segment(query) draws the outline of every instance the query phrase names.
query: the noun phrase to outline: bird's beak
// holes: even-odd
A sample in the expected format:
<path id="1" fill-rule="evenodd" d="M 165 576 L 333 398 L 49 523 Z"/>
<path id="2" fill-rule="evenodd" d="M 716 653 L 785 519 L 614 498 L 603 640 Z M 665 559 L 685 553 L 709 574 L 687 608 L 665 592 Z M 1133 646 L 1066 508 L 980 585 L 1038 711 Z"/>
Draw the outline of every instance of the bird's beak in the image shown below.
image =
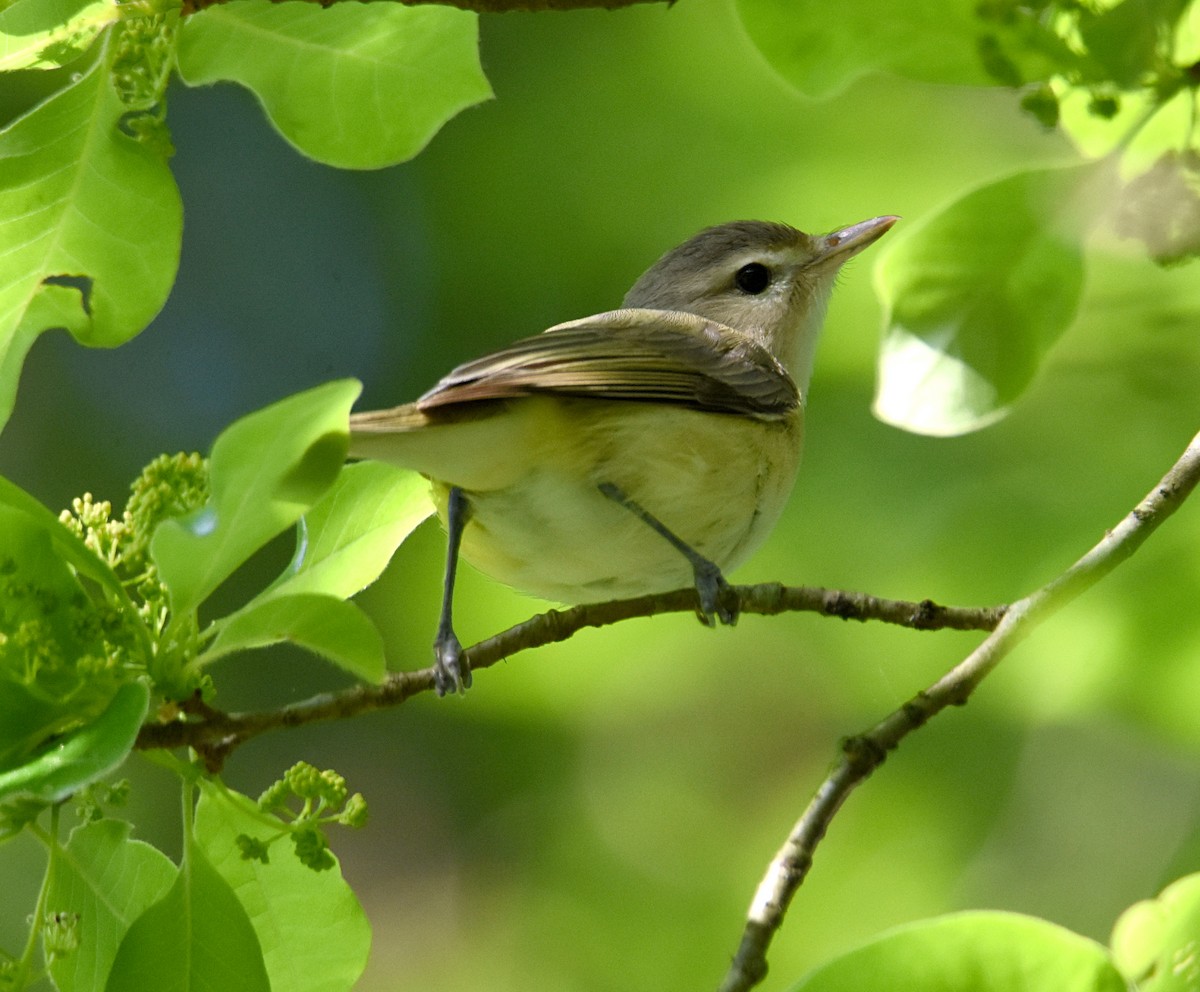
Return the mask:
<path id="1" fill-rule="evenodd" d="M 886 215 L 873 218 L 841 229 L 815 239 L 817 243 L 817 253 L 810 265 L 823 267 L 828 266 L 839 267 L 883 236 L 900 218 L 892 215 Z"/>

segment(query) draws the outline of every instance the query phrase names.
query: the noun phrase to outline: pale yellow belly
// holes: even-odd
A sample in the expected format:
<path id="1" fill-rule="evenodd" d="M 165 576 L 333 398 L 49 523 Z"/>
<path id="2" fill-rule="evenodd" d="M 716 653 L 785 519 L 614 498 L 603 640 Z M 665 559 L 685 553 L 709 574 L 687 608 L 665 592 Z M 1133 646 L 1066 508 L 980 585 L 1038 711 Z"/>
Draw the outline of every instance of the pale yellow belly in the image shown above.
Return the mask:
<path id="1" fill-rule="evenodd" d="M 733 568 L 756 549 L 777 521 L 793 485 L 800 454 L 802 413 L 773 422 L 638 403 L 610 404 L 539 399 L 519 400 L 537 415 L 520 418 L 536 426 L 516 440 L 518 449 L 497 454 L 511 471 L 492 471 L 502 485 L 473 489 L 463 486 L 472 511 L 462 543 L 462 556 L 485 573 L 524 592 L 559 602 L 582 603 L 668 590 L 693 584 L 692 567 L 676 549 L 626 508 L 605 497 L 597 486 L 610 482 L 722 570 Z M 433 495 L 444 520 L 447 490 L 461 482 L 433 477 Z"/>

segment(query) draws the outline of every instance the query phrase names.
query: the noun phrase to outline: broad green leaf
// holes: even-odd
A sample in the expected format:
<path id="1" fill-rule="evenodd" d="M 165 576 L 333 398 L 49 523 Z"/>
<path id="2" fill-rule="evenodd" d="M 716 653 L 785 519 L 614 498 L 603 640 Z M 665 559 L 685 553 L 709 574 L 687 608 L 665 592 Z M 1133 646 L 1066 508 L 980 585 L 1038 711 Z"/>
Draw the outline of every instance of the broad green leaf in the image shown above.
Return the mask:
<path id="1" fill-rule="evenodd" d="M 900 4 L 887 0 L 860 0 L 854 3 L 797 3 L 793 0 L 737 0 L 737 9 L 750 38 L 773 68 L 802 92 L 813 97 L 828 97 L 866 73 L 883 70 L 920 81 L 984 86 L 992 83 L 977 52 L 977 42 L 986 26 L 976 17 L 976 0 L 929 0 Z"/>
<path id="2" fill-rule="evenodd" d="M 211 499 L 202 509 L 185 517 L 167 520 L 156 530 L 150 551 L 170 592 L 173 613 L 180 616 L 194 610 L 248 557 L 294 522 L 316 502 L 337 477 L 347 452 L 349 409 L 362 386 L 356 380 L 339 380 L 295 395 L 236 421 L 215 440 L 210 461 Z"/>
<path id="3" fill-rule="evenodd" d="M 57 857 L 45 903 L 49 912 L 77 914 L 79 943 L 74 951 L 53 961 L 50 969 L 59 992 L 89 992 L 103 988 L 119 945 L 133 921 L 167 893 L 177 875 L 177 867 L 154 846 L 129 838 L 131 824 L 117 819 L 104 819 L 76 828 Z"/>
<path id="4" fill-rule="evenodd" d="M 104 989 L 108 992 L 271 992 L 259 942 L 242 905 L 224 879 L 215 870 L 195 843 L 190 848 L 174 884 L 163 898 L 149 907 L 134 921 L 120 944 Z"/>
<path id="5" fill-rule="evenodd" d="M 887 308 L 874 410 L 879 419 L 917 433 L 946 436 L 976 430 L 1001 418 L 1031 381 L 1046 353 L 1074 318 L 1083 280 L 1082 238 L 1087 218 L 1082 199 L 1085 182 L 1099 173 L 1091 166 L 1023 172 L 970 192 L 940 212 L 908 228 L 890 245 L 877 270 L 879 292 Z"/>
<path id="6" fill-rule="evenodd" d="M 1171 884 L 1155 899 L 1135 903 L 1117 920 L 1111 943 L 1114 962 L 1131 984 L 1135 983 L 1139 992 L 1193 992 L 1200 987 L 1200 874 L 1192 874 Z"/>
<path id="7" fill-rule="evenodd" d="M 332 596 L 303 594 L 278 596 L 255 602 L 214 624 L 217 634 L 208 650 L 197 659 L 197 665 L 205 665 L 226 654 L 288 641 L 326 657 L 356 677 L 373 682 L 381 681 L 386 673 L 383 641 L 379 631 L 367 615 L 353 603 Z"/>
<path id="8" fill-rule="evenodd" d="M 279 832 L 245 797 L 217 795 L 215 786 L 202 782 L 195 824 L 195 839 L 245 907 L 261 946 L 273 989 L 291 992 L 344 992 L 352 987 L 365 967 L 371 939 L 369 924 L 356 898 L 338 870 L 315 872 L 300 863 L 286 839 L 271 845 L 269 863 L 243 860 L 235 839 L 241 833 L 266 842 Z"/>
<path id="9" fill-rule="evenodd" d="M 323 163 L 346 168 L 380 168 L 413 158 L 454 114 L 492 96 L 479 63 L 476 13 L 439 6 L 406 6 L 394 3 L 318 5 L 302 1 L 272 3 L 267 0 L 236 0 L 201 10 L 186 19 L 179 36 L 178 65 L 181 77 L 189 86 L 230 80 L 254 91 L 276 129 L 302 153 Z"/>
<path id="10" fill-rule="evenodd" d="M 261 597 L 307 593 L 321 593 L 347 599 L 376 580 L 402 542 L 434 511 L 427 480 L 417 474 L 380 462 L 366 461 L 346 466 L 326 495 L 299 521 L 296 553 L 288 568 Z"/>
<path id="11" fill-rule="evenodd" d="M 0 72 L 22 69 L 48 69 L 66 65 L 87 50 L 101 30 L 118 19 L 118 8 L 114 0 L 17 0 L 0 11 Z"/>
<path id="12" fill-rule="evenodd" d="M 22 360 L 39 332 L 65 326 L 82 344 L 107 347 L 118 345 L 139 333 L 160 310 L 173 283 L 180 250 L 182 211 L 178 190 L 162 156 L 125 134 L 119 125 L 125 110 L 111 84 L 103 57 L 82 77 L 0 131 L 0 308 L 0 426 L 12 410 Z"/>
<path id="13" fill-rule="evenodd" d="M 48 803 L 60 801 L 79 789 L 111 772 L 123 762 L 133 746 L 148 709 L 149 691 L 140 681 L 121 686 L 106 709 L 93 721 L 68 734 L 51 748 L 23 765 L 0 774 L 0 797 L 17 794 Z"/>
<path id="14" fill-rule="evenodd" d="M 1124 980 L 1109 961 L 1103 946 L 1043 920 L 1004 912 L 970 912 L 937 918 L 898 928 L 808 974 L 791 992 L 897 992 L 903 990 L 933 992 L 1128 992 Z"/>

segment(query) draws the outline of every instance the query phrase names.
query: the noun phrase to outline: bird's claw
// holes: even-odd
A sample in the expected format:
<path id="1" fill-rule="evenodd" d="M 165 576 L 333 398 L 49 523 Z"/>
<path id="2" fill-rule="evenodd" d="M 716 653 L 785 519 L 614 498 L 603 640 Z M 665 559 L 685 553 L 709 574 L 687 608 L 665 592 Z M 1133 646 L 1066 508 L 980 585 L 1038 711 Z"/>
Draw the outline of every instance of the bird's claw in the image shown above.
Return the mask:
<path id="1" fill-rule="evenodd" d="M 699 615 L 702 622 L 709 626 L 714 626 L 714 616 L 721 624 L 732 625 L 737 622 L 740 606 L 737 594 L 724 577 L 719 568 L 711 561 L 704 560 L 695 564 L 694 569 L 695 585 L 699 599 Z"/>
<path id="2" fill-rule="evenodd" d="M 434 644 L 435 663 L 434 668 L 434 683 L 437 694 L 440 698 L 448 693 L 461 694 L 472 685 L 471 671 L 463 648 L 453 630 L 440 632 Z"/>

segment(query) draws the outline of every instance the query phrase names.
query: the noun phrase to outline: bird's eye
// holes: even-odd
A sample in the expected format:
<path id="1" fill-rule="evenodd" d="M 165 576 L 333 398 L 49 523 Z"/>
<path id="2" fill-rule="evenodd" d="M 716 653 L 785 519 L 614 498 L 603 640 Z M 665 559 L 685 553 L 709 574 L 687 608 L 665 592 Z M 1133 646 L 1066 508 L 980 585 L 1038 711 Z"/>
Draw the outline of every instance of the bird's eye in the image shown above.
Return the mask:
<path id="1" fill-rule="evenodd" d="M 735 272 L 734 280 L 735 284 L 740 291 L 750 295 L 758 295 L 765 291 L 771 281 L 771 271 L 765 264 L 753 262 L 743 266 Z"/>

